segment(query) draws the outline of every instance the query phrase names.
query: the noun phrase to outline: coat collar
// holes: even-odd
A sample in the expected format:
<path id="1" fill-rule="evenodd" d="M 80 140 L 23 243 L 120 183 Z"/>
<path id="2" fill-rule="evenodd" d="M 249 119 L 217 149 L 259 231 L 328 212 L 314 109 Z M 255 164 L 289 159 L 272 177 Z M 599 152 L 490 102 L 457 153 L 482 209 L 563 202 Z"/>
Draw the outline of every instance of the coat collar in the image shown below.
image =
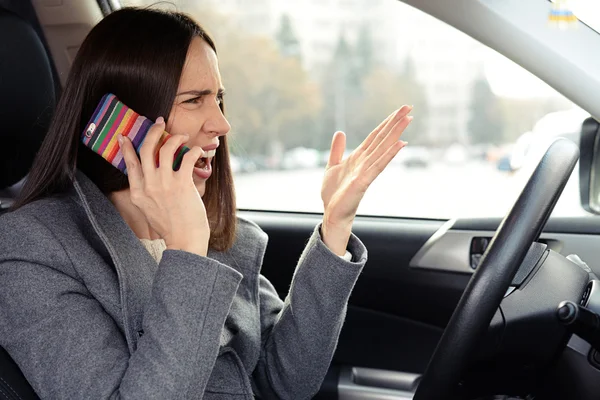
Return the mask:
<path id="1" fill-rule="evenodd" d="M 150 297 L 153 279 L 157 266 L 156 262 L 142 244 L 111 202 L 83 172 L 78 171 L 74 180 L 74 188 L 80 203 L 93 228 L 95 233 L 100 239 L 110 256 L 118 277 L 124 331 L 130 352 L 135 351 L 138 336 L 137 327 L 141 327 L 144 307 Z"/>
<path id="2" fill-rule="evenodd" d="M 95 249 L 104 254 L 108 254 L 118 277 L 123 330 L 131 353 L 136 349 L 143 318 L 144 309 L 150 298 L 154 278 L 158 265 L 119 213 L 113 204 L 85 174 L 78 170 L 73 181 L 74 199 L 82 208 L 94 231 L 84 233 L 89 239 L 94 236 L 92 243 L 102 243 L 103 249 Z M 249 279 L 248 272 L 239 265 L 242 259 L 246 258 L 262 260 L 267 239 L 265 234 L 257 234 L 253 228 L 242 229 L 236 229 L 236 242 L 230 250 L 223 252 L 209 249 L 208 257 L 232 267 L 245 276 L 245 281 Z M 237 239 L 250 244 L 258 253 L 254 256 L 249 256 L 248 250 Z M 260 268 L 260 264 L 253 266 L 251 276 L 258 275 Z"/>

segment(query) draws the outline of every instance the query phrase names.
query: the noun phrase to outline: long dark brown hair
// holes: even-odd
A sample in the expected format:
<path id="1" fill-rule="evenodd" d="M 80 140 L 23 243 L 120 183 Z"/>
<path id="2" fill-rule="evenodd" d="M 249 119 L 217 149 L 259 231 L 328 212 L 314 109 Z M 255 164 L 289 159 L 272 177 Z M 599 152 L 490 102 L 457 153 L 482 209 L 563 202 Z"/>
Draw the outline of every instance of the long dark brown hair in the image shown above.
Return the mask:
<path id="1" fill-rule="evenodd" d="M 188 16 L 182 13 L 145 8 L 124 8 L 108 15 L 91 30 L 79 50 L 71 68 L 66 84 L 46 136 L 36 157 L 20 195 L 12 209 L 16 209 L 41 198 L 66 192 L 72 186 L 76 168 L 85 173 L 105 195 L 129 187 L 127 178 L 123 173 L 81 143 L 80 135 L 101 97 L 106 93 L 113 93 L 124 103 L 139 113 L 153 120 L 160 116 L 168 118 L 173 104 L 189 46 L 193 38 L 200 37 L 216 52 L 215 44 L 206 31 Z M 210 247 L 220 251 L 231 247 L 235 237 L 235 198 L 226 136 L 221 136 L 213 166 L 213 175 L 207 182 L 203 199 L 209 217 L 211 232 Z"/>

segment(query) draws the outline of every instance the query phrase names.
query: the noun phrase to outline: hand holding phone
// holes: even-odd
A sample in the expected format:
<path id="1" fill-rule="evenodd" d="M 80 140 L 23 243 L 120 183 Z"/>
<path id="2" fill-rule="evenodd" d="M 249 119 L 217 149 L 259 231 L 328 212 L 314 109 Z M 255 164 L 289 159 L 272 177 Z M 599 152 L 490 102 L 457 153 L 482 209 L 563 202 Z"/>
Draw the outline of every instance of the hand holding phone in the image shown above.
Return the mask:
<path id="1" fill-rule="evenodd" d="M 153 124 L 151 120 L 137 113 L 120 101 L 114 94 L 108 93 L 103 96 L 86 126 L 81 137 L 82 143 L 127 175 L 127 170 L 122 152 L 116 138 L 118 134 L 129 138 L 138 156 L 149 130 Z M 184 155 L 190 150 L 187 146 L 181 145 L 176 151 L 173 162 L 173 170 L 178 170 Z M 163 130 L 156 149 L 155 160 L 159 160 L 158 151 L 173 136 Z"/>
<path id="2" fill-rule="evenodd" d="M 84 131 L 84 144 L 91 148 L 112 164 L 128 175 L 131 202 L 143 213 L 150 226 L 160 237 L 164 239 L 168 249 L 181 250 L 205 256 L 207 255 L 210 236 L 210 228 L 205 207 L 193 179 L 193 170 L 196 163 L 204 154 L 203 148 L 195 146 L 190 149 L 183 144 L 190 138 L 185 135 L 169 135 L 164 131 L 165 125 L 163 117 L 159 117 L 154 125 L 149 119 L 140 116 L 129 109 L 123 111 L 124 105 L 117 109 L 118 99 L 105 96 Z M 117 128 L 117 117 L 105 117 L 109 115 L 124 114 Z M 97 126 L 90 135 L 86 135 L 92 123 Z M 128 122 L 124 122 L 127 118 L 134 118 Z"/>

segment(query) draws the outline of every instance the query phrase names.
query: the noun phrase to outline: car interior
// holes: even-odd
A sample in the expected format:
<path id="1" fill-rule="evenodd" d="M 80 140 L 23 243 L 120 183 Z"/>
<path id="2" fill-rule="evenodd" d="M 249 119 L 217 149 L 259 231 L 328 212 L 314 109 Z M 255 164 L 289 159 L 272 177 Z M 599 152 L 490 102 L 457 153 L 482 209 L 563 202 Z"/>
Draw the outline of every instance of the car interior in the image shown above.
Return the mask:
<path id="1" fill-rule="evenodd" d="M 370 258 L 353 291 L 334 359 L 316 399 L 511 399 L 597 399 L 600 394 L 600 270 L 597 253 L 600 243 L 600 222 L 596 203 L 600 124 L 591 117 L 581 127 L 581 147 L 561 138 L 553 143 L 505 218 L 439 219 L 357 216 L 353 231 L 367 246 Z M 0 212 L 5 212 L 15 198 L 43 138 L 73 56 L 88 30 L 105 14 L 118 7 L 118 2 L 103 0 L 0 0 L 0 112 L 2 143 L 0 147 Z M 600 118 L 600 59 L 589 56 L 600 44 L 600 35 L 585 26 L 565 39 L 545 31 L 539 31 L 527 20 L 548 12 L 549 1 L 500 2 L 465 0 L 442 2 L 431 0 L 404 0 L 408 4 L 451 25 L 514 60 L 590 113 Z M 257 223 L 270 237 L 262 271 L 284 298 L 287 293 L 296 263 L 310 233 L 323 216 L 317 213 L 239 210 L 239 214 Z M 39 398 L 9 354 L 0 347 L 0 398 L 10 400 Z M 579 168 L 582 201 L 589 214 L 584 217 L 554 217 L 550 215 L 573 169 Z M 587 265 L 565 257 L 576 253 Z M 48 368 L 58 368 L 48 359 Z"/>

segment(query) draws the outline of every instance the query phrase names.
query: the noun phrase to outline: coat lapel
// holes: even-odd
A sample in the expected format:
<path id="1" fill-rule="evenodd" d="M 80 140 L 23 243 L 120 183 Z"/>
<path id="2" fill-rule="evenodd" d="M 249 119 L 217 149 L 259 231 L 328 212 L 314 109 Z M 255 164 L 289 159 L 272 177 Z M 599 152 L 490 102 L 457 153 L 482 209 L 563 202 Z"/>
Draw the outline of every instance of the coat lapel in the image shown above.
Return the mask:
<path id="1" fill-rule="evenodd" d="M 137 328 L 142 326 L 143 309 L 150 297 L 153 279 L 157 266 L 156 262 L 135 235 L 110 201 L 84 173 L 77 171 L 74 187 L 81 205 L 94 228 L 94 233 L 100 238 L 111 258 L 119 280 L 120 298 L 124 330 L 130 353 L 135 352 L 138 336 Z"/>

